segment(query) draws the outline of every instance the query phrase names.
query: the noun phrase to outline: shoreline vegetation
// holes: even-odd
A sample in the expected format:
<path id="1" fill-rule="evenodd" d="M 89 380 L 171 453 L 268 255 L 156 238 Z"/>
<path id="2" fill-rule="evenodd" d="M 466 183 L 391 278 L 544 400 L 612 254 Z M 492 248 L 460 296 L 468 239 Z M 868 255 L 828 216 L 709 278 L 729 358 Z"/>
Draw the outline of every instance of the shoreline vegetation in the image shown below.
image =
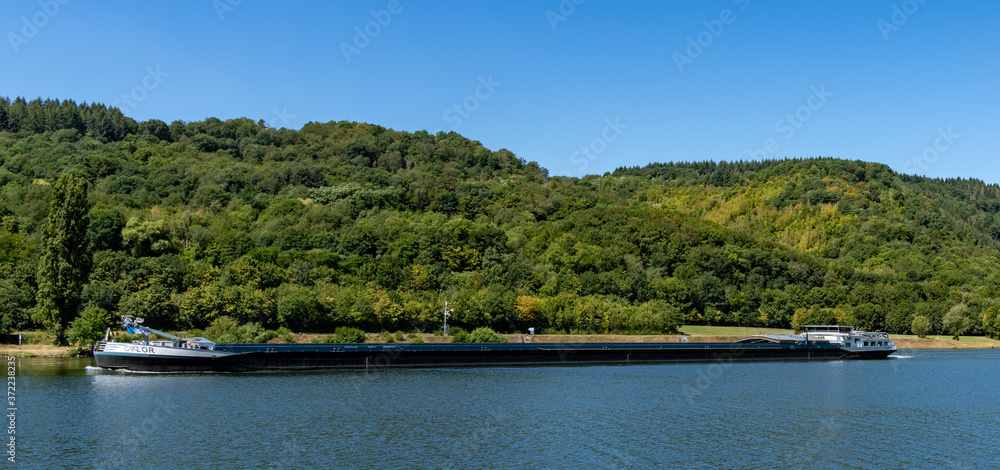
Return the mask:
<path id="1" fill-rule="evenodd" d="M 681 342 L 684 335 L 690 343 L 719 342 L 730 342 L 740 337 L 761 333 L 793 333 L 787 329 L 692 325 L 687 325 L 680 328 L 680 334 L 634 335 L 602 334 L 538 334 L 534 335 L 504 334 L 509 342 L 521 342 L 523 337 L 526 341 L 537 343 L 644 342 Z M 949 336 L 928 335 L 924 339 L 914 335 L 890 334 L 890 339 L 896 343 L 898 349 L 987 349 L 1000 348 L 1000 341 L 983 336 L 961 336 L 958 342 Z M 8 356 L 31 357 L 72 357 L 77 348 L 54 346 L 45 342 L 39 343 L 16 345 L 4 344 L 0 345 L 0 354 Z M 443 336 L 439 333 L 406 333 L 402 341 L 393 341 L 400 343 L 409 343 L 418 338 L 424 343 L 447 343 L 451 338 Z M 329 333 L 297 333 L 292 335 L 294 343 L 310 343 L 320 341 Z M 365 344 L 386 343 L 389 336 L 385 333 L 366 333 Z M 23 332 L 27 335 L 41 335 L 37 332 Z"/>

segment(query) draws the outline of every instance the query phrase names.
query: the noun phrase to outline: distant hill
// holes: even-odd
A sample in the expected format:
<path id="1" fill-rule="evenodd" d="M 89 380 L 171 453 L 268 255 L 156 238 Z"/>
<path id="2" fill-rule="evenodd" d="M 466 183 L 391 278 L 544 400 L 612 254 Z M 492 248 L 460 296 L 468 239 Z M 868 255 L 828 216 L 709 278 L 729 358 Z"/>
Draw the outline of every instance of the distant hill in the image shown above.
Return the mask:
<path id="1" fill-rule="evenodd" d="M 349 122 L 309 123 L 298 130 L 274 129 L 249 119 L 136 123 L 113 108 L 54 100 L 0 100 L 0 274 L 1 330 L 40 326 L 32 320 L 41 225 L 45 223 L 52 182 L 66 172 L 90 182 L 90 246 L 94 261 L 83 302 L 116 313 L 142 316 L 156 328 L 202 328 L 219 316 L 299 331 L 328 331 L 343 325 L 374 331 L 439 329 L 445 299 L 456 308 L 448 323 L 468 328 L 607 333 L 655 333 L 673 331 L 680 322 L 781 328 L 813 323 L 837 323 L 908 333 L 915 315 L 929 318 L 934 331 L 945 331 L 945 314 L 966 319 L 974 332 L 993 333 L 1000 287 L 1000 188 L 975 180 L 937 180 L 896 174 L 883 164 L 825 158 L 770 161 L 653 164 L 642 168 L 621 168 L 609 176 L 557 177 L 504 149 L 492 151 L 455 133 L 400 132 L 369 124 Z"/>

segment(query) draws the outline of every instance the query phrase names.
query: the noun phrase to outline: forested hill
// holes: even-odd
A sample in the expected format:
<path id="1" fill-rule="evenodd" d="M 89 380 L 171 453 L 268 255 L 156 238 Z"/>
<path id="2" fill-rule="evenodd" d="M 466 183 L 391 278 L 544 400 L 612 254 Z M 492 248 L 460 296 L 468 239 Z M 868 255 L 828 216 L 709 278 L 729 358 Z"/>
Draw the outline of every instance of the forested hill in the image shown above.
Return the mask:
<path id="1" fill-rule="evenodd" d="M 839 323 L 908 333 L 917 316 L 925 318 L 933 332 L 968 325 L 972 332 L 997 333 L 997 298 L 1000 293 L 1000 188 L 974 180 L 936 180 L 898 175 L 882 164 L 826 159 L 723 163 L 656 164 L 583 179 L 548 176 L 547 171 L 504 150 L 492 151 L 455 133 L 400 132 L 369 124 L 349 122 L 309 123 L 298 130 L 274 129 L 248 119 L 136 123 L 113 108 L 62 101 L 0 100 L 0 300 L 3 330 L 44 327 L 37 294 L 42 241 L 55 181 L 66 173 L 89 183 L 88 257 L 92 259 L 78 307 L 139 316 L 156 328 L 202 328 L 220 316 L 298 331 L 328 331 L 343 325 L 374 331 L 432 331 L 439 326 L 445 300 L 456 309 L 448 322 L 468 328 L 487 326 L 503 331 L 537 331 L 650 333 L 671 331 L 681 322 L 785 327 L 813 323 Z"/>

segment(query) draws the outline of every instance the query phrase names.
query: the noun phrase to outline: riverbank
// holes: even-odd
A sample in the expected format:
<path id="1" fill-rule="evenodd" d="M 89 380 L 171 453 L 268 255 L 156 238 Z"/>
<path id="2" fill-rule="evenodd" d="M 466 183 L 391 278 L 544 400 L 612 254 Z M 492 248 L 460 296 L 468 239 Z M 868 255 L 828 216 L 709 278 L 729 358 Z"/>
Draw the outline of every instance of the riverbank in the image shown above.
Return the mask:
<path id="1" fill-rule="evenodd" d="M 2 344 L 0 347 L 0 355 L 5 356 L 36 357 L 70 357 L 74 355 L 73 353 L 78 348 L 70 347 L 62 347 L 50 345 L 35 344 L 17 345 Z"/>
<path id="2" fill-rule="evenodd" d="M 792 333 L 792 330 L 744 327 L 730 327 L 695 325 L 688 325 L 681 328 L 681 334 L 667 335 L 639 335 L 585 334 L 581 335 L 563 334 L 538 334 L 534 335 L 506 334 L 508 342 L 563 343 L 619 342 L 624 343 L 649 342 L 680 342 L 684 341 L 693 343 L 716 342 L 731 342 L 740 337 L 761 333 Z M 1000 341 L 981 336 L 963 336 L 957 341 L 948 336 L 929 335 L 925 338 L 920 338 L 915 335 L 890 335 L 890 339 L 896 343 L 898 349 L 987 349 L 1000 348 Z M 29 357 L 42 356 L 72 356 L 76 348 L 55 346 L 44 344 L 4 345 L 0 345 L 0 355 Z M 447 343 L 449 338 L 439 334 L 421 333 L 410 333 L 403 336 L 401 343 L 409 343 L 417 339 L 425 343 Z M 293 334 L 293 343 L 310 343 L 327 336 L 327 334 Z M 384 333 L 366 333 L 366 343 L 385 343 L 389 341 Z"/>
<path id="3" fill-rule="evenodd" d="M 693 343 L 718 342 L 731 342 L 741 337 L 759 332 L 740 335 L 534 335 L 531 342 L 683 342 L 682 336 L 686 336 L 686 341 Z M 914 335 L 890 335 L 890 340 L 896 343 L 898 349 L 987 349 L 1000 348 L 1000 341 L 984 337 L 970 336 L 963 336 L 957 341 L 945 336 L 929 336 L 925 338 L 920 338 Z M 510 342 L 521 342 L 521 335 L 507 335 Z M 771 331 L 764 331 L 760 333 L 771 333 Z"/>

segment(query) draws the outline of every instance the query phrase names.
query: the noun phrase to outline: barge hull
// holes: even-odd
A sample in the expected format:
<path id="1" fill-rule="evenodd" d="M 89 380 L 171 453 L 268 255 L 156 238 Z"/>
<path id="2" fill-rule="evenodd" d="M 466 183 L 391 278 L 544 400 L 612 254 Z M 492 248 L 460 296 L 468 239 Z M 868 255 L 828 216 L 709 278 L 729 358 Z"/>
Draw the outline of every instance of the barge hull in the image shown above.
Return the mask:
<path id="1" fill-rule="evenodd" d="M 821 344 L 809 345 L 713 343 L 697 343 L 561 344 L 480 344 L 358 345 L 337 344 L 319 345 L 244 344 L 218 344 L 216 350 L 228 353 L 214 358 L 147 357 L 95 354 L 99 367 L 156 372 L 200 372 L 209 371 L 232 372 L 298 370 L 425 368 L 650 364 L 705 362 L 797 361 L 830 360 L 861 358 L 832 345 Z M 863 358 L 885 358 L 891 353 L 883 352 Z"/>
<path id="2" fill-rule="evenodd" d="M 95 360 L 98 366 L 104 368 L 143 372 L 194 372 L 217 371 L 242 371 L 236 369 L 232 369 L 232 365 L 218 358 L 195 358 L 179 356 L 156 356 L 120 355 L 95 353 Z"/>

